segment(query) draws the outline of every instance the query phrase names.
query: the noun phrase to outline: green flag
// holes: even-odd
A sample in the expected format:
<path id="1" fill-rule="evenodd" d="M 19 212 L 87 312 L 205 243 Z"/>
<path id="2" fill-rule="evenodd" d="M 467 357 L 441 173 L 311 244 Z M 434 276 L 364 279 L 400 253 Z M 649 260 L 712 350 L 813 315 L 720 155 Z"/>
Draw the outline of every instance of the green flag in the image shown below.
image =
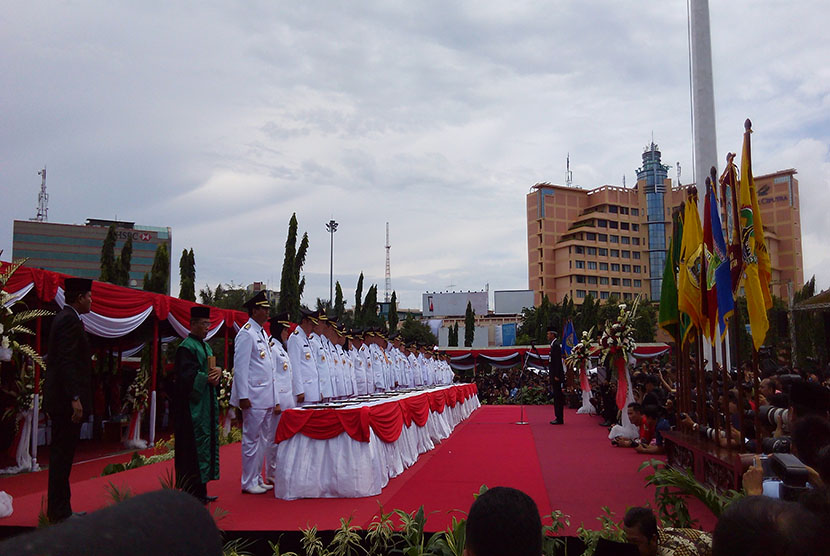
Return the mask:
<path id="1" fill-rule="evenodd" d="M 678 306 L 677 274 L 683 228 L 683 223 L 678 212 L 673 219 L 673 228 L 664 268 L 661 290 L 658 324 L 679 343 L 682 337 Z"/>

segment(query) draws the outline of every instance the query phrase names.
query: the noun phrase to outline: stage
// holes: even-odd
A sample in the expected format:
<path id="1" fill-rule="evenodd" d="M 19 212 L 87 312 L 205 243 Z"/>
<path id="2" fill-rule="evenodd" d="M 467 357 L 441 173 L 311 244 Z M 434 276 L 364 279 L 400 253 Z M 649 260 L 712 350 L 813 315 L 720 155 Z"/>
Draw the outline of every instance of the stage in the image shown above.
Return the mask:
<path id="1" fill-rule="evenodd" d="M 452 435 L 391 481 L 378 496 L 348 499 L 308 499 L 289 501 L 275 499 L 272 494 L 252 495 L 240 493 L 240 443 L 220 448 L 220 480 L 208 484 L 208 494 L 220 497 L 209 509 L 221 508 L 218 526 L 226 532 L 258 534 L 316 526 L 321 531 L 338 528 L 341 518 L 351 518 L 352 525 L 366 529 L 381 507 L 387 512 L 397 509 L 412 511 L 423 505 L 428 518 L 425 530 L 436 531 L 446 528 L 454 515 L 461 517 L 469 508 L 481 485 L 516 487 L 534 498 L 543 517 L 558 508 L 570 516 L 571 525 L 564 533 L 574 535 L 581 524 L 593 529 L 600 527 L 596 519 L 607 505 L 620 520 L 627 507 L 653 503 L 653 489 L 644 487 L 645 471 L 637 473 L 638 466 L 649 458 L 632 450 L 610 447 L 605 428 L 597 426 L 601 419 L 566 410 L 564 427 L 548 424 L 553 415 L 553 406 L 525 406 L 526 425 L 515 424 L 520 418 L 520 406 L 483 406 L 458 425 Z M 110 483 L 138 494 L 161 488 L 160 483 L 173 468 L 172 460 L 104 477 L 97 476 L 107 463 L 129 460 L 128 454 L 75 465 L 72 475 L 72 502 L 74 511 L 92 512 L 112 500 L 106 490 Z M 46 471 L 0 479 L 0 488 L 13 496 L 14 515 L 0 520 L 0 539 L 35 526 L 46 497 Z M 710 530 L 715 520 L 697 504 L 690 504 L 694 516 L 701 520 L 703 527 Z"/>

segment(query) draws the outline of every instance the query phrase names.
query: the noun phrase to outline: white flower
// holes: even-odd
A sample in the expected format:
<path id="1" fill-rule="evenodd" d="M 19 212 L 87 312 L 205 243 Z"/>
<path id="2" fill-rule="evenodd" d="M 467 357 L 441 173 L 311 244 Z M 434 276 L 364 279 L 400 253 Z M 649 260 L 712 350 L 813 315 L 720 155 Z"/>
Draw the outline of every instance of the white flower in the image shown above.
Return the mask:
<path id="1" fill-rule="evenodd" d="M 1 322 L 0 325 L 0 336 L 4 331 L 4 326 Z"/>
<path id="2" fill-rule="evenodd" d="M 2 340 L 0 340 L 0 346 L 4 349 L 8 349 L 9 347 L 9 340 L 7 336 L 2 336 Z"/>

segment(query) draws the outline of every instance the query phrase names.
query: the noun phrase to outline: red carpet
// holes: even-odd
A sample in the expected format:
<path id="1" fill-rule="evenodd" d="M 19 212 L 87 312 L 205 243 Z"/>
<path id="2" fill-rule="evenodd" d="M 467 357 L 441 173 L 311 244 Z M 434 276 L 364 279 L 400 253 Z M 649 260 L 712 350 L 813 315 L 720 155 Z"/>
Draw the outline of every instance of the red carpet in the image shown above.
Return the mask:
<path id="1" fill-rule="evenodd" d="M 366 529 L 381 505 L 386 512 L 396 509 L 413 510 L 423 504 L 428 517 L 426 530 L 435 531 L 448 526 L 456 510 L 466 512 L 482 484 L 511 486 L 527 492 L 536 502 L 543 517 L 556 508 L 571 516 L 570 535 L 581 523 L 596 529 L 602 506 L 609 506 L 620 520 L 627 507 L 653 502 L 653 489 L 644 488 L 645 472 L 637 473 L 636 468 L 647 458 L 630 450 L 613 448 L 608 442 L 606 429 L 597 426 L 598 418 L 579 415 L 567 410 L 565 426 L 553 426 L 548 423 L 553 413 L 551 406 L 525 407 L 525 418 L 530 425 L 517 425 L 521 409 L 516 406 L 484 406 L 459 425 L 451 436 L 398 477 L 392 480 L 379 496 L 355 499 L 316 499 L 289 501 L 277 500 L 268 494 L 256 496 L 241 494 L 239 480 L 241 465 L 239 443 L 221 448 L 221 479 L 208 485 L 209 494 L 220 496 L 213 505 L 229 512 L 219 523 L 220 528 L 230 531 L 292 531 L 313 524 L 323 531 L 337 528 L 341 517 L 352 518 L 352 524 Z M 106 488 L 110 480 L 117 486 L 128 487 L 136 494 L 160 488 L 159 480 L 173 467 L 170 461 L 105 477 L 90 478 L 93 465 L 100 472 L 107 462 L 90 462 L 73 468 L 72 502 L 74 511 L 92 511 L 108 503 Z M 45 472 L 0 479 L 0 488 L 14 496 L 14 515 L 0 520 L 0 527 L 30 527 L 36 525 L 41 499 L 45 494 Z M 693 506 L 694 514 L 710 530 L 714 520 L 697 506 Z"/>

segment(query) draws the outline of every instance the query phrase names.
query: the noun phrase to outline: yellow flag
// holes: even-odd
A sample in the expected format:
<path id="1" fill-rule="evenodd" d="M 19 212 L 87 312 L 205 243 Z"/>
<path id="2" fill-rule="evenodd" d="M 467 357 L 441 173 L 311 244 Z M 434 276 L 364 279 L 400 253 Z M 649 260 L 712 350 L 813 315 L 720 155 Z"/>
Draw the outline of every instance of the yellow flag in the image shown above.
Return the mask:
<path id="1" fill-rule="evenodd" d="M 684 333 L 684 342 L 693 326 L 701 330 L 706 329 L 705 320 L 701 312 L 701 268 L 703 248 L 703 237 L 696 196 L 692 195 L 687 198 L 684 213 L 684 222 L 678 276 L 678 310 L 689 316 L 692 326 L 687 327 Z"/>
<path id="2" fill-rule="evenodd" d="M 750 136 L 751 132 L 751 122 L 746 119 L 741 167 L 740 202 L 740 216 L 741 238 L 745 269 L 743 281 L 754 348 L 758 350 L 764 342 L 769 326 L 767 311 L 772 305 L 769 289 L 771 274 L 771 264 L 765 241 L 752 172 Z"/>

